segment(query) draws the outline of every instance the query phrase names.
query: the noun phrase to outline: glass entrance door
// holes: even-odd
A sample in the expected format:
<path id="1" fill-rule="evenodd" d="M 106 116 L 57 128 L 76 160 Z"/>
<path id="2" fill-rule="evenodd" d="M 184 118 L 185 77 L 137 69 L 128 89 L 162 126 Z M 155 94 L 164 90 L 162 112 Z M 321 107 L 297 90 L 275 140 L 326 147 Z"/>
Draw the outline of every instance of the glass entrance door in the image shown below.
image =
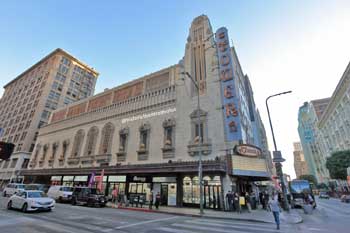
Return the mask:
<path id="1" fill-rule="evenodd" d="M 219 209 L 220 209 L 220 200 L 221 186 L 211 185 L 204 185 L 204 208 Z"/>
<path id="2" fill-rule="evenodd" d="M 161 195 L 160 205 L 168 205 L 168 184 L 162 184 L 161 187 L 161 191 L 160 195 Z"/>

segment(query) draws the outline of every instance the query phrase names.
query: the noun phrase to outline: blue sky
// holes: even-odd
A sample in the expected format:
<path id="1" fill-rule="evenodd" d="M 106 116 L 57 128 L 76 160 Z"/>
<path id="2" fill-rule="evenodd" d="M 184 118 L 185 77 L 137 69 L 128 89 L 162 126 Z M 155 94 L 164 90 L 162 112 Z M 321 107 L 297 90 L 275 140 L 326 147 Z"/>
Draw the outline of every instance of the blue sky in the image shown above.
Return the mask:
<path id="1" fill-rule="evenodd" d="M 330 1 L 318 0 L 300 1 L 172 1 L 168 0 L 158 1 L 37 1 L 2 1 L 0 11 L 0 65 L 0 85 L 4 85 L 33 64 L 56 48 L 62 48 L 100 72 L 100 77 L 97 83 L 96 92 L 112 87 L 176 63 L 182 58 L 190 24 L 194 17 L 205 13 L 210 19 L 214 31 L 221 26 L 226 26 L 236 49 L 244 72 L 249 75 L 254 89 L 256 102 L 259 107 L 269 136 L 264 100 L 269 94 L 292 89 L 293 94 L 271 101 L 271 107 L 277 139 L 277 143 L 287 159 L 286 172 L 294 174 L 293 166 L 292 143 L 298 140 L 297 127 L 297 111 L 304 101 L 330 96 L 349 62 L 350 46 L 349 17 L 350 1 Z"/>

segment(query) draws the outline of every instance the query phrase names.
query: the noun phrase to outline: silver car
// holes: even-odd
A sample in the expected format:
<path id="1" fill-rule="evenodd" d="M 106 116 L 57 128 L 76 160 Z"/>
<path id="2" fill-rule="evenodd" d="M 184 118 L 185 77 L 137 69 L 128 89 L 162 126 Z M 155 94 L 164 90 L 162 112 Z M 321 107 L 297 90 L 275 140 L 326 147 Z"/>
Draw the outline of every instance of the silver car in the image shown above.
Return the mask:
<path id="1" fill-rule="evenodd" d="M 19 209 L 23 211 L 24 212 L 41 210 L 50 211 L 54 209 L 55 203 L 55 201 L 51 198 L 46 197 L 42 191 L 32 190 L 26 190 L 17 193 L 9 198 L 7 205 L 7 209 Z"/>

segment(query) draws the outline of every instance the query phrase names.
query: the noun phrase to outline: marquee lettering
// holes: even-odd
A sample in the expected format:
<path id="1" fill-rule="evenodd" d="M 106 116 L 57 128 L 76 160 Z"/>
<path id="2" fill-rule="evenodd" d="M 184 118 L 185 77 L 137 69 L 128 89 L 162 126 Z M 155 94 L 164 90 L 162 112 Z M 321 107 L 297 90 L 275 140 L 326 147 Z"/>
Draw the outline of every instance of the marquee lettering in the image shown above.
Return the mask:
<path id="1" fill-rule="evenodd" d="M 224 66 L 226 66 L 230 64 L 230 57 L 227 55 L 225 54 L 221 56 L 220 59 L 220 64 Z"/>
<path id="2" fill-rule="evenodd" d="M 220 39 L 224 39 L 226 35 L 225 36 L 225 32 L 220 32 L 218 35 L 219 40 Z"/>
<path id="3" fill-rule="evenodd" d="M 238 116 L 238 112 L 234 104 L 235 103 L 228 103 L 228 105 L 227 103 L 225 107 L 226 109 L 226 117 L 230 117 L 231 116 L 235 117 Z"/>
<path id="4" fill-rule="evenodd" d="M 232 74 L 232 70 L 229 68 L 225 69 L 220 72 L 220 77 L 221 81 L 225 82 L 226 81 L 232 80 L 233 78 Z"/>
<path id="5" fill-rule="evenodd" d="M 225 52 L 226 51 L 228 47 L 228 43 L 227 40 L 225 40 L 221 42 L 218 42 L 218 47 L 221 52 Z"/>
<path id="6" fill-rule="evenodd" d="M 224 89 L 224 94 L 225 98 L 232 98 L 233 96 L 233 85 L 227 85 Z"/>
<path id="7" fill-rule="evenodd" d="M 230 121 L 228 125 L 229 127 L 230 132 L 235 133 L 233 132 L 237 132 L 237 126 L 235 122 L 234 121 Z"/>

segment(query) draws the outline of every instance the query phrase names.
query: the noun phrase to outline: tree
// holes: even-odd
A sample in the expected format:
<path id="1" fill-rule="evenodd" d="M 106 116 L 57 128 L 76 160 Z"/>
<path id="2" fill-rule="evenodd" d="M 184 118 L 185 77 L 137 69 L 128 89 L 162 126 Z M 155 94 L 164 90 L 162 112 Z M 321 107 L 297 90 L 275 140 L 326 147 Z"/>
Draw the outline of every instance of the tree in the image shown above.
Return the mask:
<path id="1" fill-rule="evenodd" d="M 302 175 L 298 178 L 301 180 L 305 180 L 309 181 L 309 182 L 314 184 L 316 187 L 317 183 L 317 180 L 315 176 L 314 175 L 306 174 L 307 175 Z"/>
<path id="2" fill-rule="evenodd" d="M 331 157 L 327 158 L 326 166 L 329 171 L 331 179 L 338 179 L 345 180 L 347 177 L 347 167 L 350 167 L 350 150 L 346 150 L 344 151 L 340 151 L 332 153 Z"/>

